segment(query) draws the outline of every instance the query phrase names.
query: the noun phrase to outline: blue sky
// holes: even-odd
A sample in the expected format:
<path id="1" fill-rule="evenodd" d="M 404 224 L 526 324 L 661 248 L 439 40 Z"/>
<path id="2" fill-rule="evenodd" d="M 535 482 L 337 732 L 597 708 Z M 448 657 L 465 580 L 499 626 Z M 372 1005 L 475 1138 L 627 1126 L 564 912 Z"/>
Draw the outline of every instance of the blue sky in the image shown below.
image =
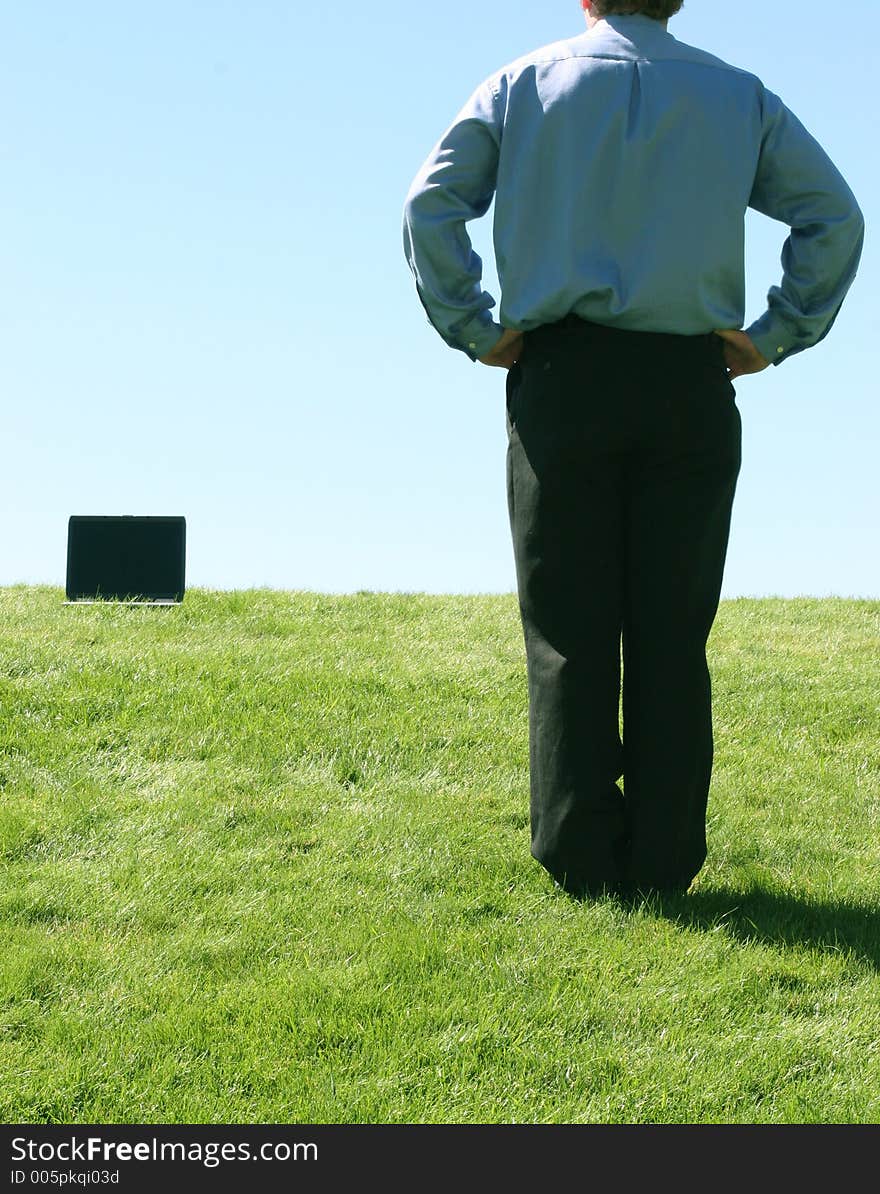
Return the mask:
<path id="1" fill-rule="evenodd" d="M 4 410 L 3 528 L 0 583 L 64 583 L 69 514 L 183 514 L 187 517 L 189 587 L 509 593 L 515 586 L 505 498 L 504 376 L 448 349 L 426 321 L 402 253 L 401 212 L 408 185 L 429 150 L 478 83 L 522 52 L 584 30 L 578 0 L 448 0 L 443 4 L 317 5 L 295 0 L 155 0 L 150 4 L 34 0 L 4 7 L 0 28 L 3 185 L 0 189 L 0 381 Z M 872 231 L 880 186 L 873 90 L 880 17 L 876 0 L 854 0 L 838 9 L 818 0 L 781 0 L 755 7 L 688 0 L 669 32 L 756 74 L 789 105 L 837 163 L 858 197 L 869 226 L 860 271 L 831 334 L 816 348 L 736 384 L 743 425 L 743 456 L 723 595 L 880 597 L 878 466 L 880 411 L 876 373 L 878 258 Z M 763 311 L 768 288 L 779 283 L 785 227 L 751 211 L 747 218 L 747 324 Z M 469 227 L 496 299 L 489 218 Z"/>

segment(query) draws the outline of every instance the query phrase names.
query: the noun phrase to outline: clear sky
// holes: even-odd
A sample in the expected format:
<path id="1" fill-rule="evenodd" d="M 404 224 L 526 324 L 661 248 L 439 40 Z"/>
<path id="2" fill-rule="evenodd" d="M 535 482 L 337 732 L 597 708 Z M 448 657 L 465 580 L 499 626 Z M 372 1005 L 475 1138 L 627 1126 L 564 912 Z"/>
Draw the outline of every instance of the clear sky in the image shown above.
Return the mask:
<path id="1" fill-rule="evenodd" d="M 515 586 L 505 495 L 504 375 L 447 348 L 427 322 L 403 255 L 400 218 L 407 189 L 423 159 L 479 82 L 529 49 L 584 31 L 579 0 L 456 0 L 346 5 L 293 0 L 32 1 L 4 5 L 0 22 L 0 96 L 3 180 L 0 190 L 0 384 L 4 417 L 0 583 L 64 583 L 69 514 L 183 514 L 187 518 L 189 587 L 509 593 Z M 687 0 L 669 32 L 760 76 L 821 142 L 853 188 L 868 221 L 862 267 L 833 329 L 818 347 L 736 384 L 743 425 L 743 456 L 723 595 L 880 597 L 880 404 L 876 365 L 880 266 L 872 225 L 880 194 L 876 128 L 876 47 L 880 41 L 880 7 L 875 0 L 777 0 L 759 5 Z M 747 220 L 747 325 L 763 311 L 768 288 L 779 283 L 786 227 L 750 211 Z M 489 217 L 469 226 L 496 298 Z"/>

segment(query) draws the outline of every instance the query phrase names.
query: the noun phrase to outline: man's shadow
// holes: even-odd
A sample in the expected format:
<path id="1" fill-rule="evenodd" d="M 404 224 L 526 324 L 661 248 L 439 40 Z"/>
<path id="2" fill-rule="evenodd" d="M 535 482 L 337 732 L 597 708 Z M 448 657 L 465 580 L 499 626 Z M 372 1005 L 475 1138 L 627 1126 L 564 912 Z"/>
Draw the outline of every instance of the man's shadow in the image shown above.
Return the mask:
<path id="1" fill-rule="evenodd" d="M 665 917 L 683 926 L 715 928 L 721 925 L 742 941 L 767 943 L 772 945 L 809 946 L 836 953 L 849 953 L 867 961 L 874 970 L 880 971 L 880 907 L 843 900 L 823 899 L 816 900 L 755 889 L 745 892 L 728 887 L 704 892 L 697 890 L 687 895 L 665 898 L 659 902 L 658 909 Z"/>

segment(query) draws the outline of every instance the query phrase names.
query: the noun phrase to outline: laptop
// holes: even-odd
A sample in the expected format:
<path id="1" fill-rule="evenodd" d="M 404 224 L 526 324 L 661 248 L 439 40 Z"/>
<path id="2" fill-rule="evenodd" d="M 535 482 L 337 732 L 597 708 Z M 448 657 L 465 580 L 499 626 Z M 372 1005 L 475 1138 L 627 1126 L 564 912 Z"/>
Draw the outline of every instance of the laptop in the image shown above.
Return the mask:
<path id="1" fill-rule="evenodd" d="M 138 605 L 174 605 L 183 601 L 185 589 L 186 524 L 184 516 L 73 515 L 69 518 L 65 604 L 86 604 L 100 602 L 114 602 Z"/>

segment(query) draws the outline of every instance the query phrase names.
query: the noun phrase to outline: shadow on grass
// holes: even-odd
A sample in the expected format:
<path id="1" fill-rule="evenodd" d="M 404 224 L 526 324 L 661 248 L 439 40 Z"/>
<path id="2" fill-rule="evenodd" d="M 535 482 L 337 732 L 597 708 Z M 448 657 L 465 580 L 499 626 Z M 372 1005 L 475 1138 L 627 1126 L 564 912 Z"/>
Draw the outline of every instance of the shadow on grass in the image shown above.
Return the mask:
<path id="1" fill-rule="evenodd" d="M 880 907 L 857 904 L 843 900 L 818 900 L 759 890 L 744 891 L 723 888 L 659 899 L 656 906 L 661 914 L 683 926 L 714 928 L 721 924 L 742 941 L 808 947 L 859 956 L 880 972 Z"/>

